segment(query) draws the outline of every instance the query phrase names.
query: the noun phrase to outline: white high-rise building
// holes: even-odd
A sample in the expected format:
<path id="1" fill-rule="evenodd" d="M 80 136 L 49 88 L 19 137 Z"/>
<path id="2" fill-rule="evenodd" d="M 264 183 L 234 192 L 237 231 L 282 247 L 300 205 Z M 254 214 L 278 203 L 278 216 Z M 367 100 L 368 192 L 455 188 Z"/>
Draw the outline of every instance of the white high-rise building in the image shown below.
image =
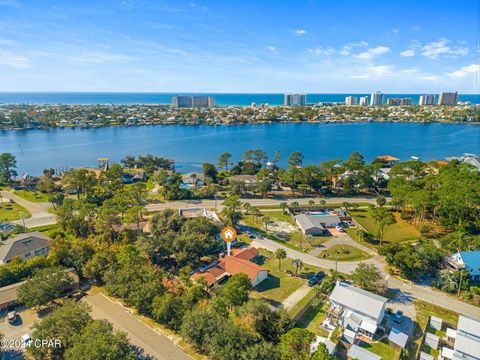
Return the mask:
<path id="1" fill-rule="evenodd" d="M 362 106 L 367 106 L 369 101 L 368 100 L 368 96 L 362 96 L 364 97 L 360 97 L 359 105 Z"/>
<path id="2" fill-rule="evenodd" d="M 453 93 L 445 92 L 443 92 L 439 94 L 438 105 L 456 105 L 457 103 L 457 92 Z"/>
<path id="3" fill-rule="evenodd" d="M 421 95 L 419 98 L 419 105 L 423 106 L 428 105 L 434 105 L 435 103 L 435 95 L 429 94 L 425 94 L 427 95 Z"/>
<path id="4" fill-rule="evenodd" d="M 382 106 L 384 102 L 384 99 L 385 97 L 383 93 L 379 91 L 378 91 L 375 93 L 371 94 L 371 100 L 370 105 L 373 106 Z"/>
<path id="5" fill-rule="evenodd" d="M 345 102 L 347 106 L 352 106 L 357 105 L 357 97 L 352 96 L 348 96 L 345 98 Z"/>
<path id="6" fill-rule="evenodd" d="M 307 101 L 307 95 L 305 94 L 284 94 L 284 106 L 305 106 Z"/>

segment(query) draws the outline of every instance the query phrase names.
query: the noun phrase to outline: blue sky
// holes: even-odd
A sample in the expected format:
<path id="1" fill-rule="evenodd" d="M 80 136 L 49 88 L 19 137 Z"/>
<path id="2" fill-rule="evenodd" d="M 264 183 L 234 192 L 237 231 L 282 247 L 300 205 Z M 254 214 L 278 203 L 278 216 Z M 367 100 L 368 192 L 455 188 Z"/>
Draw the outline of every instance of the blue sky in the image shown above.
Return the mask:
<path id="1" fill-rule="evenodd" d="M 314 93 L 383 91 L 393 93 L 418 93 L 448 90 L 470 93 L 479 93 L 479 0 L 364 1 L 285 1 L 281 0 L 163 1 L 112 0 L 108 1 L 40 1 L 0 0 L 0 91 L 90 91 L 201 92 L 277 92 L 298 91 Z"/>

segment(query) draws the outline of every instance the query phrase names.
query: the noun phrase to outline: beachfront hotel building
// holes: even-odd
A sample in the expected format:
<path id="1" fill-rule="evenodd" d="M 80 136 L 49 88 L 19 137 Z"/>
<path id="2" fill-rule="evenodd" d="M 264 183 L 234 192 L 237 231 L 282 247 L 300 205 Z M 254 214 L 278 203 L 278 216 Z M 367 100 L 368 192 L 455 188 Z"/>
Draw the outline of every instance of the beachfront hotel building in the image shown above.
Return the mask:
<path id="1" fill-rule="evenodd" d="M 448 92 L 443 92 L 439 94 L 438 105 L 456 105 L 457 103 L 457 99 L 458 93 L 456 92 L 452 93 Z"/>
<path id="2" fill-rule="evenodd" d="M 305 94 L 284 94 L 284 106 L 305 106 L 307 101 L 307 95 Z"/>
<path id="3" fill-rule="evenodd" d="M 204 107 L 205 108 L 213 108 L 215 105 L 215 101 L 214 97 L 210 96 L 172 96 L 172 106 L 180 108 L 189 108 L 193 107 L 200 108 Z"/>
<path id="4" fill-rule="evenodd" d="M 421 95 L 419 98 L 419 105 L 421 106 L 430 105 L 434 105 L 435 103 L 436 98 L 435 95 L 429 94 L 425 94 L 427 95 Z"/>
<path id="5" fill-rule="evenodd" d="M 364 97 L 360 97 L 359 105 L 362 106 L 367 106 L 368 104 L 368 96 L 362 96 Z"/>
<path id="6" fill-rule="evenodd" d="M 347 106 L 352 106 L 357 105 L 357 97 L 352 96 L 348 96 L 345 98 L 345 102 Z"/>
<path id="7" fill-rule="evenodd" d="M 371 100 L 370 105 L 373 106 L 382 106 L 384 102 L 384 97 L 385 97 L 383 93 L 379 91 L 376 92 L 372 94 L 371 95 Z"/>
<path id="8" fill-rule="evenodd" d="M 387 105 L 391 106 L 410 105 L 412 104 L 412 98 L 389 98 L 387 101 Z"/>

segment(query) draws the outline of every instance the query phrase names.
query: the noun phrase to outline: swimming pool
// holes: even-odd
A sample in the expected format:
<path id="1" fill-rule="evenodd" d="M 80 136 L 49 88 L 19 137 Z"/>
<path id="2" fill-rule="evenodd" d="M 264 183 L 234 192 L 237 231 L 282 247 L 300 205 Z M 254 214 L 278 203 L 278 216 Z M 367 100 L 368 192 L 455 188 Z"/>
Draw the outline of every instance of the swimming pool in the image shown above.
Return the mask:
<path id="1" fill-rule="evenodd" d="M 326 216 L 331 215 L 327 212 L 323 211 L 318 211 L 314 212 L 309 212 L 308 215 L 313 216 Z"/>

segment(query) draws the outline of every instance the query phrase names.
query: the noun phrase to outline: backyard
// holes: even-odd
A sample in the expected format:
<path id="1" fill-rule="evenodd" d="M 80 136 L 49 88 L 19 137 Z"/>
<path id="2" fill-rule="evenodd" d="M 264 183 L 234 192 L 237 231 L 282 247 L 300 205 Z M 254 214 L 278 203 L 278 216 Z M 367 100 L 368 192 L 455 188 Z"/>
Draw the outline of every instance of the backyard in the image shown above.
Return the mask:
<path id="1" fill-rule="evenodd" d="M 397 222 L 392 225 L 386 225 L 384 233 L 384 243 L 398 242 L 415 240 L 420 237 L 419 231 L 412 225 L 400 218 L 400 214 L 396 212 L 394 215 Z M 349 214 L 369 232 L 375 235 L 378 231 L 378 227 L 373 217 L 372 209 L 358 209 L 356 210 L 349 210 Z M 355 229 L 350 228 L 346 230 L 355 240 L 359 240 Z"/>
<path id="2" fill-rule="evenodd" d="M 259 298 L 264 298 L 277 305 L 287 298 L 291 294 L 300 287 L 306 283 L 307 279 L 320 269 L 310 265 L 306 265 L 298 271 L 298 276 L 295 276 L 295 267 L 292 263 L 292 259 L 286 258 L 281 261 L 281 270 L 279 270 L 279 262 L 273 253 L 262 249 L 258 249 L 259 253 L 267 260 L 260 265 L 269 270 L 269 277 L 253 289 L 251 295 L 252 297 Z"/>
<path id="3" fill-rule="evenodd" d="M 328 336 L 328 331 L 321 327 L 322 322 L 326 319 L 326 312 L 329 306 L 328 302 L 317 301 L 317 303 L 312 305 L 303 315 L 296 323 L 295 327 L 296 326 L 300 328 L 305 328 L 309 330 L 315 334 L 319 336 L 326 337 Z"/>
<path id="4" fill-rule="evenodd" d="M 367 259 L 371 257 L 363 251 L 355 247 L 348 245 L 335 245 L 320 253 L 317 257 L 328 260 L 349 261 L 359 261 Z"/>

